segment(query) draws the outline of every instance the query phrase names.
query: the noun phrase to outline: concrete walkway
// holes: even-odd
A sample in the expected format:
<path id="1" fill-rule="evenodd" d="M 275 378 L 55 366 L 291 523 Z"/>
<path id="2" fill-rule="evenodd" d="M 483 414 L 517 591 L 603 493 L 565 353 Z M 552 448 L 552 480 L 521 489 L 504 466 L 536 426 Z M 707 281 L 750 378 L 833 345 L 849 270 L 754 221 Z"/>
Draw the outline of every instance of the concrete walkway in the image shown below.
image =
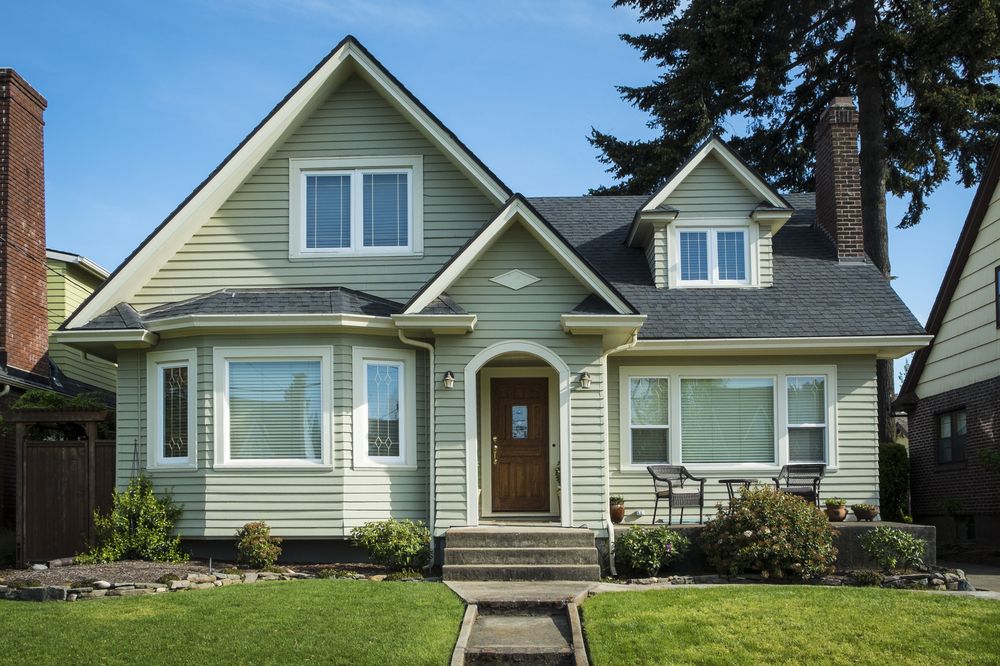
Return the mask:
<path id="1" fill-rule="evenodd" d="M 941 566 L 958 569 L 964 571 L 969 582 L 978 590 L 982 590 L 994 592 L 1000 592 L 1000 567 L 981 564 L 967 563 L 948 561 L 943 561 L 938 563 Z"/>

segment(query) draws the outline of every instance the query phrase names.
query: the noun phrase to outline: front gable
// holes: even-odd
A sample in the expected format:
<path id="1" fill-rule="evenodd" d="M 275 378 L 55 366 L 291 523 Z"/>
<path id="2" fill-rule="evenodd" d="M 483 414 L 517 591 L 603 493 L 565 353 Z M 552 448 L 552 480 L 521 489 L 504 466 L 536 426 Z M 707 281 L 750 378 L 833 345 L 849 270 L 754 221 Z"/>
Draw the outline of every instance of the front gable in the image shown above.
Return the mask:
<path id="1" fill-rule="evenodd" d="M 347 38 L 309 74 L 190 196 L 153 233 L 72 316 L 64 327 L 76 329 L 119 303 L 132 302 L 141 310 L 225 287 L 337 285 L 364 290 L 386 298 L 405 300 L 509 197 L 509 190 L 448 130 L 351 36 Z M 289 158 L 380 157 L 389 155 L 419 159 L 423 170 L 423 244 L 407 257 L 384 262 L 355 257 L 294 260 L 289 250 Z"/>

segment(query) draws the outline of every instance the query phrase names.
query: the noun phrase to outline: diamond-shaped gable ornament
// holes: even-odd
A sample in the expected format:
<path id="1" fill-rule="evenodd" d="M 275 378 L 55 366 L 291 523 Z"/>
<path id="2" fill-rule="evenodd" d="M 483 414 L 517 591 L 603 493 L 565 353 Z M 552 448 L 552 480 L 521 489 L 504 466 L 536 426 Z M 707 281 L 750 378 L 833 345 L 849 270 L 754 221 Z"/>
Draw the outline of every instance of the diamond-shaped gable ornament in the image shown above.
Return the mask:
<path id="1" fill-rule="evenodd" d="M 518 290 L 537 282 L 541 279 L 518 269 L 515 269 L 489 279 L 493 282 L 501 285 L 513 290 Z"/>

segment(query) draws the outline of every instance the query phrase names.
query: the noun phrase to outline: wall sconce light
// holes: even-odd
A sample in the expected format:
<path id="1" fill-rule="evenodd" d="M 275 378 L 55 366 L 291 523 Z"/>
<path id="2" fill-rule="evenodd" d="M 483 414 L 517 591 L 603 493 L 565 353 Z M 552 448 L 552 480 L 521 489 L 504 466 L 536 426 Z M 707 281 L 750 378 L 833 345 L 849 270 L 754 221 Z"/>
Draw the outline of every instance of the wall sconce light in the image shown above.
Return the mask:
<path id="1" fill-rule="evenodd" d="M 443 380 L 444 387 L 447 389 L 452 389 L 454 385 L 455 381 L 455 374 L 449 370 L 444 373 Z"/>
<path id="2" fill-rule="evenodd" d="M 585 371 L 580 374 L 579 381 L 580 387 L 585 390 L 589 389 L 591 387 L 592 379 L 589 372 Z"/>

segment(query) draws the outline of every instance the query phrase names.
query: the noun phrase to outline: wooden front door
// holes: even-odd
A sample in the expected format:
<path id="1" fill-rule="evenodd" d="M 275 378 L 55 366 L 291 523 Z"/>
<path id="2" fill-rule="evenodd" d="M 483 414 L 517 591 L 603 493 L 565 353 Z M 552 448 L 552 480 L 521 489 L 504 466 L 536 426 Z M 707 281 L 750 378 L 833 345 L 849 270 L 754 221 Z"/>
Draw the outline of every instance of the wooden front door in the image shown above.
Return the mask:
<path id="1" fill-rule="evenodd" d="M 492 510 L 496 512 L 548 512 L 550 507 L 549 472 L 549 448 L 548 379 L 544 377 L 524 378 L 495 378 L 491 380 L 491 430 Z"/>

